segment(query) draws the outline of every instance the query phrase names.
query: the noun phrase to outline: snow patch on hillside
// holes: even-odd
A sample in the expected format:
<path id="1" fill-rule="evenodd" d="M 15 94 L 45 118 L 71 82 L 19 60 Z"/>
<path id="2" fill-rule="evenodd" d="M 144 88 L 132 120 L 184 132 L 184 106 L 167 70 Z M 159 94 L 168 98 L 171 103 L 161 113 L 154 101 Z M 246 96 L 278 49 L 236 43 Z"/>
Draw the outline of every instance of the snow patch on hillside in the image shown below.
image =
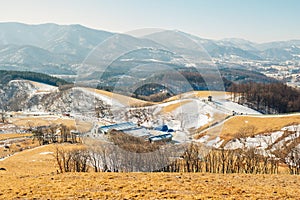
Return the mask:
<path id="1" fill-rule="evenodd" d="M 36 87 L 37 91 L 37 93 L 45 93 L 54 92 L 58 90 L 58 87 L 42 83 L 32 81 L 28 81 Z"/>
<path id="2" fill-rule="evenodd" d="M 262 114 L 252 109 L 234 102 L 227 100 L 218 100 L 213 102 L 213 106 L 217 107 L 215 108 L 221 110 L 226 113 L 231 114 L 234 112 L 238 113 L 239 114 L 244 114 L 248 115 L 249 114 L 253 115 L 258 115 Z"/>
<path id="3" fill-rule="evenodd" d="M 108 96 L 96 93 L 97 92 L 89 91 L 88 89 L 84 88 L 76 87 L 77 90 L 79 90 L 88 95 L 94 96 L 94 97 L 99 99 L 106 103 L 107 104 L 111 106 L 118 107 L 125 107 L 125 105 L 124 105 L 117 100 L 112 97 L 108 97 Z"/>
<path id="4" fill-rule="evenodd" d="M 245 148 L 247 149 L 252 148 L 259 149 L 264 151 L 268 148 L 271 147 L 270 151 L 274 151 L 274 150 L 282 148 L 284 145 L 289 144 L 296 138 L 300 137 L 300 123 L 299 125 L 295 125 L 289 126 L 283 128 L 279 131 L 263 134 L 255 135 L 254 137 L 238 138 L 233 139 L 228 142 L 224 147 L 224 149 L 240 149 Z M 212 139 L 210 136 L 206 135 L 196 141 L 212 147 L 219 147 L 223 141 L 218 137 Z M 284 136 L 285 131 L 289 131 L 288 135 Z"/>

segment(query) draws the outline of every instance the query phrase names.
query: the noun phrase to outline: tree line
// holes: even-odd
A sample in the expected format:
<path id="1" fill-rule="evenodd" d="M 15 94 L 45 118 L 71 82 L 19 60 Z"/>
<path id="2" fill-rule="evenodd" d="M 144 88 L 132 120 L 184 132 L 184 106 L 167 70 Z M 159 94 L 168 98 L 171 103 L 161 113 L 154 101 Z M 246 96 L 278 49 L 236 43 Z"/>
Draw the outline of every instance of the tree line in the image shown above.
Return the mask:
<path id="1" fill-rule="evenodd" d="M 28 131 L 32 132 L 33 136 L 33 140 L 37 140 L 41 146 L 42 145 L 53 143 L 63 143 L 67 142 L 72 143 L 80 143 L 81 141 L 80 137 L 79 137 L 77 132 L 73 131 L 72 128 L 62 124 L 52 124 L 48 126 L 43 126 L 33 127 L 29 124 L 30 127 Z"/>
<path id="2" fill-rule="evenodd" d="M 277 82 L 279 83 L 269 83 L 267 84 L 263 83 L 259 83 L 249 82 L 251 83 L 239 84 L 234 84 L 230 87 L 229 91 L 231 92 L 231 96 L 232 100 L 237 102 L 241 104 L 246 104 L 250 107 L 263 113 L 270 114 L 282 113 L 299 112 L 300 110 L 300 90 L 290 87 L 283 83 Z"/>
<path id="3" fill-rule="evenodd" d="M 27 71 L 12 71 L 0 70 L 0 85 L 6 85 L 9 81 L 14 80 L 20 80 L 24 79 L 25 80 L 29 80 L 55 86 L 65 85 L 70 83 L 62 79 L 51 76 L 45 74 Z"/>
<path id="4" fill-rule="evenodd" d="M 280 166 L 286 166 L 290 174 L 300 174 L 300 151 L 296 148 L 285 148 L 271 152 L 255 148 L 226 149 L 222 148 L 208 148 L 199 143 L 179 144 L 175 145 L 166 143 L 156 144 L 151 144 L 142 140 L 122 135 L 116 136 L 114 132 L 107 141 L 86 138 L 84 142 L 85 147 L 72 149 L 61 148 L 56 150 L 55 157 L 60 172 L 85 172 L 89 171 L 102 172 L 195 172 L 218 173 L 226 174 L 231 173 L 266 174 L 278 174 Z"/>
<path id="5" fill-rule="evenodd" d="M 170 146 L 166 146 L 158 149 L 152 152 L 145 152 L 141 153 L 131 152 L 122 148 L 117 145 L 112 144 L 101 141 L 89 141 L 89 145 L 83 148 L 57 148 L 55 155 L 55 159 L 60 173 L 69 172 L 85 172 L 89 171 L 100 172 L 191 172 L 220 173 L 224 174 L 235 173 L 258 174 L 275 174 L 279 173 L 279 166 L 286 165 L 290 174 L 300 174 L 300 152 L 294 149 L 287 159 L 279 158 L 271 154 L 264 155 L 258 150 L 254 148 L 229 150 L 221 149 L 208 149 L 196 143 L 191 143 L 180 147 Z"/>

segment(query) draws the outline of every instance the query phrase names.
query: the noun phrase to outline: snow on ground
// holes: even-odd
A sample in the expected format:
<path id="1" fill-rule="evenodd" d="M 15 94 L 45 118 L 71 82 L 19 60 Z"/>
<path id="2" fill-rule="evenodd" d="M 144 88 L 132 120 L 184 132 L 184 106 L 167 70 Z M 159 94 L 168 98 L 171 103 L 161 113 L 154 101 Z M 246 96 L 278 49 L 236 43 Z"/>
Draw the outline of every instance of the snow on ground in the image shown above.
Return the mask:
<path id="1" fill-rule="evenodd" d="M 263 150 L 270 146 L 272 146 L 271 152 L 272 151 L 273 151 L 279 148 L 279 149 L 285 144 L 290 142 L 294 139 L 298 137 L 300 137 L 300 125 L 291 125 L 293 126 L 288 126 L 281 129 L 283 130 L 273 132 L 269 134 L 263 134 L 257 135 L 253 137 L 242 138 L 238 139 L 234 139 L 228 142 L 224 147 L 224 149 L 229 149 L 250 148 L 254 148 Z M 218 137 L 211 139 L 210 136 L 206 135 L 196 141 L 212 147 L 219 147 L 223 141 Z M 278 142 L 277 140 L 283 136 L 285 130 L 286 132 L 287 130 L 292 132 L 289 135 L 283 138 L 279 141 Z M 277 143 L 274 146 L 273 144 L 277 141 Z"/>
<path id="2" fill-rule="evenodd" d="M 176 131 L 174 135 L 174 140 L 182 141 L 191 140 L 191 136 L 190 131 L 207 125 L 215 120 L 214 118 L 216 114 L 221 114 L 218 116 L 231 115 L 234 110 L 236 113 L 251 114 L 261 114 L 251 109 L 233 102 L 226 100 L 228 97 L 226 93 L 214 92 L 201 93 L 193 92 L 182 94 L 181 99 L 153 105 L 148 107 L 131 108 L 124 104 L 120 99 L 96 92 L 88 88 L 74 87 L 71 93 L 63 98 L 71 98 L 66 101 L 72 102 L 71 96 L 73 95 L 74 100 L 72 105 L 75 110 L 72 114 L 76 119 L 80 119 L 84 121 L 96 122 L 95 113 L 96 100 L 101 100 L 106 107 L 113 116 L 111 117 L 107 115 L 105 119 L 115 123 L 129 121 L 137 123 L 143 114 L 143 109 L 148 110 L 144 117 L 145 118 L 150 118 L 140 124 L 146 127 L 154 127 L 165 124 Z M 28 87 L 32 93 L 39 93 L 39 95 L 58 90 L 57 87 L 35 82 L 27 82 Z M 129 117 L 124 114 L 128 112 L 128 110 L 140 109 L 141 111 L 138 115 L 134 116 L 134 114 Z M 215 138 L 215 141 L 205 141 L 212 146 L 220 142 L 220 138 Z M 207 100 L 207 94 L 212 95 L 214 100 L 210 102 Z M 36 112 L 35 115 L 44 115 L 48 113 Z M 163 109 L 170 105 L 167 112 Z M 36 107 L 35 111 L 43 110 Z M 54 106 L 60 106 L 55 104 Z M 221 121 L 223 119 L 217 119 Z"/>
<path id="3" fill-rule="evenodd" d="M 168 125 L 168 127 L 175 130 L 173 140 L 178 142 L 182 142 L 191 141 L 192 139 L 190 132 L 190 129 L 196 129 L 202 126 L 204 126 L 213 121 L 215 113 L 223 114 L 225 113 L 222 109 L 218 109 L 213 105 L 198 98 L 194 98 L 192 99 L 187 99 L 177 100 L 160 104 L 154 105 L 147 108 L 152 111 L 152 115 L 149 116 L 149 120 L 141 124 L 142 126 L 149 127 L 155 127 L 164 124 Z M 169 112 L 163 112 L 163 109 L 168 106 L 175 104 L 183 103 Z M 121 117 L 122 114 L 120 112 L 120 117 L 114 119 L 116 123 L 123 122 L 126 120 Z M 127 120 L 132 122 L 137 123 L 134 117 Z M 218 145 L 220 145 L 220 138 L 215 138 Z M 215 146 L 213 141 L 208 145 Z M 121 112 L 125 112 L 126 108 Z M 142 108 L 135 108 L 138 109 L 144 109 Z"/>
<path id="4" fill-rule="evenodd" d="M 235 112 L 239 114 L 243 114 L 247 115 L 250 114 L 252 115 L 255 114 L 257 115 L 262 114 L 252 109 L 239 104 L 228 100 L 218 100 L 213 102 L 214 106 L 216 106 L 216 109 L 219 109 L 229 114 L 233 114 L 231 113 Z"/>
<path id="5" fill-rule="evenodd" d="M 188 141 L 192 141 L 191 140 L 186 133 L 187 132 L 177 131 L 174 133 L 173 132 L 173 136 L 172 140 L 179 143 L 184 143 Z"/>
<path id="6" fill-rule="evenodd" d="M 39 91 L 37 92 L 50 92 L 57 91 L 58 89 L 58 87 L 42 83 L 32 81 L 28 81 L 35 86 Z"/>
<path id="7" fill-rule="evenodd" d="M 220 147 L 220 146 L 223 142 L 225 140 L 221 140 L 221 138 L 219 137 L 214 137 L 212 140 L 211 137 L 212 136 L 206 135 L 197 140 L 197 142 L 201 143 L 209 147 L 214 147 L 216 148 Z"/>
<path id="8" fill-rule="evenodd" d="M 203 98 L 184 98 L 182 99 L 176 100 L 156 105 L 151 106 L 153 113 L 149 121 L 142 124 L 143 126 L 150 127 L 154 127 L 160 125 L 165 124 L 176 131 L 176 134 L 174 134 L 174 141 L 179 141 L 183 142 L 192 140 L 190 131 L 194 130 L 213 122 L 215 114 L 226 115 L 232 115 L 233 109 L 236 113 L 253 114 L 261 114 L 251 109 L 224 99 L 219 98 L 217 101 L 210 102 Z M 216 147 L 220 146 L 223 141 L 219 137 L 215 137 L 211 142 L 208 138 L 204 137 L 199 140 L 209 146 Z M 169 111 L 165 111 L 164 108 L 174 105 L 173 110 L 167 109 Z M 185 94 L 188 95 L 193 95 L 191 94 Z"/>
<path id="9" fill-rule="evenodd" d="M 212 119 L 209 119 L 208 114 L 212 114 L 207 110 L 209 109 L 205 109 L 205 105 L 200 101 L 194 100 L 192 101 L 182 105 L 178 108 L 171 112 L 173 114 L 174 118 L 180 121 L 181 121 L 182 130 L 183 129 L 198 128 L 208 123 Z"/>
<path id="10" fill-rule="evenodd" d="M 188 99 L 189 102 L 186 103 L 187 100 L 178 100 L 166 103 L 160 105 L 161 109 L 166 106 L 173 104 L 177 104 L 184 101 L 186 102 L 179 106 L 179 107 L 168 113 L 174 121 L 178 121 L 176 123 L 177 127 L 175 128 L 178 130 L 183 130 L 193 128 L 198 128 L 207 124 L 213 119 L 209 116 L 213 116 L 214 112 L 220 112 L 203 102 L 197 99 Z"/>
<path id="11" fill-rule="evenodd" d="M 270 145 L 271 145 L 279 138 L 283 135 L 283 131 L 277 131 L 275 132 L 274 132 L 269 135 L 257 135 L 254 137 L 250 137 L 239 139 L 234 139 L 230 141 L 226 144 L 224 148 L 226 149 L 230 149 L 247 148 L 254 148 L 265 149 Z"/>
<path id="12" fill-rule="evenodd" d="M 290 131 L 290 134 L 274 145 L 271 150 L 275 150 L 280 148 L 286 144 L 288 144 L 294 140 L 296 138 L 300 137 L 300 124 L 298 125 L 294 125 L 286 127 L 285 127 L 280 131 L 282 134 L 283 136 L 284 131 Z"/>
<path id="13" fill-rule="evenodd" d="M 53 152 L 41 152 L 40 155 L 44 155 L 53 154 Z"/>
<path id="14" fill-rule="evenodd" d="M 100 94 L 89 90 L 85 88 L 76 87 L 77 90 L 79 90 L 88 95 L 92 95 L 101 100 L 107 104 L 115 107 L 125 107 L 125 105 L 124 105 L 117 100 L 111 97 L 109 97 L 105 95 Z"/>
<path id="15" fill-rule="evenodd" d="M 209 140 L 206 144 L 207 146 L 214 147 L 218 148 L 222 143 L 224 141 L 219 138 L 221 137 L 217 137 L 212 140 Z"/>
<path id="16" fill-rule="evenodd" d="M 243 113 L 244 114 L 261 114 L 254 110 L 238 104 L 227 100 L 221 100 L 210 102 L 194 98 L 195 99 L 191 99 L 177 100 L 171 102 L 165 103 L 160 105 L 160 107 L 164 107 L 173 104 L 177 104 L 184 101 L 190 101 L 187 103 L 183 103 L 182 105 L 170 112 L 174 119 L 181 121 L 181 128 L 183 129 L 198 128 L 207 124 L 213 120 L 213 116 L 218 113 L 223 114 L 231 115 L 234 111 L 239 114 Z"/>

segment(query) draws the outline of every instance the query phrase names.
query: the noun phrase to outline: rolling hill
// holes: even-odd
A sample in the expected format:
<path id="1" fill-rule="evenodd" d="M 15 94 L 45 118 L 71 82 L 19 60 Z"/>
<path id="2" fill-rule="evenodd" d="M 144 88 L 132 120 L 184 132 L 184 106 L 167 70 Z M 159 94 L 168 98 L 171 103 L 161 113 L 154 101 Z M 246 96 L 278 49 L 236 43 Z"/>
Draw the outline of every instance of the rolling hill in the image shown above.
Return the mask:
<path id="1" fill-rule="evenodd" d="M 92 138 L 92 140 L 85 140 L 86 147 L 93 148 L 95 144 L 87 141 L 101 142 L 101 135 L 95 136 L 94 129 L 99 126 L 125 122 L 130 122 L 151 130 L 162 125 L 167 125 L 172 131 L 172 143 L 166 144 L 166 148 L 174 147 L 173 151 L 178 155 L 183 151 L 179 148 L 195 144 L 206 149 L 199 151 L 202 156 L 210 156 L 209 151 L 232 153 L 234 155 L 243 150 L 245 154 L 241 158 L 246 159 L 252 149 L 258 159 L 266 159 L 277 158 L 287 166 L 291 166 L 286 159 L 292 159 L 290 152 L 299 151 L 299 125 L 300 121 L 299 114 L 287 115 L 272 115 L 266 116 L 245 106 L 229 101 L 231 94 L 218 91 L 197 91 L 185 93 L 172 97 L 162 102 L 147 102 L 117 94 L 91 88 L 76 86 L 56 87 L 41 83 L 25 80 L 11 80 L 0 95 L 9 99 L 5 101 L 8 111 L 19 111 L 10 113 L 6 120 L 19 129 L 28 129 L 28 126 L 47 126 L 51 124 L 66 124 L 78 130 L 80 134 L 89 135 L 85 139 Z"/>
<path id="2" fill-rule="evenodd" d="M 193 134 L 197 129 L 222 120 L 234 111 L 238 113 L 259 114 L 258 112 L 228 100 L 228 94 L 220 92 L 210 92 L 206 91 L 200 92 L 190 92 L 171 98 L 164 102 L 154 103 L 140 100 L 122 95 L 96 89 L 76 86 L 68 87 L 57 87 L 26 80 L 11 80 L 0 95 L 1 105 L 5 105 L 7 111 L 16 111 L 45 113 L 59 115 L 65 113 L 69 113 L 76 118 L 84 118 L 91 122 L 102 120 L 104 123 L 109 122 L 120 122 L 129 121 L 151 128 L 165 123 L 178 132 L 174 139 L 182 142 L 189 139 L 190 134 Z M 206 99 L 210 95 L 214 97 L 212 103 Z"/>
<path id="3" fill-rule="evenodd" d="M 79 80 L 83 78 L 87 75 L 97 81 L 101 78 L 104 72 L 109 69 L 106 75 L 111 71 L 115 72 L 109 75 L 111 79 L 119 77 L 115 73 L 121 69 L 127 72 L 139 66 L 144 65 L 154 66 L 159 64 L 164 65 L 172 69 L 195 66 L 201 73 L 210 69 L 216 69 L 212 60 L 217 59 L 237 58 L 237 60 L 250 60 L 277 61 L 284 62 L 288 60 L 299 60 L 299 40 L 286 41 L 262 44 L 258 44 L 245 40 L 233 38 L 221 40 L 212 40 L 204 39 L 194 35 L 178 31 L 159 31 L 140 37 L 134 37 L 129 35 L 112 33 L 105 31 L 92 29 L 79 25 L 64 25 L 50 24 L 30 25 L 18 23 L 0 23 L 0 69 L 15 70 L 28 70 L 45 73 L 56 74 L 79 74 Z M 222 63 L 224 68 L 230 67 L 232 63 Z M 244 66 L 239 66 L 238 62 L 234 64 L 240 68 L 247 68 Z M 98 75 L 93 76 L 93 72 Z M 82 75 L 83 72 L 89 72 Z"/>

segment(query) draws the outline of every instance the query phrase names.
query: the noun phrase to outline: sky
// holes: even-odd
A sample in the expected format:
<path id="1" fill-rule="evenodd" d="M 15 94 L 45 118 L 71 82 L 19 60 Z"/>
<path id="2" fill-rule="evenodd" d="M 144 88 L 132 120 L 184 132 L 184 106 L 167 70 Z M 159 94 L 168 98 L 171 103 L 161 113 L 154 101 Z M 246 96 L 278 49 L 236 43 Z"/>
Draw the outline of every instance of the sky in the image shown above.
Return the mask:
<path id="1" fill-rule="evenodd" d="M 0 0 L 1 5 L 0 10 L 0 22 L 20 22 L 30 24 L 52 23 L 63 24 L 80 24 L 92 28 L 122 33 L 138 29 L 149 28 L 157 28 L 174 30 L 178 30 L 193 34 L 203 38 L 213 39 L 234 38 L 241 38 L 261 43 L 281 40 L 300 39 L 300 0 Z"/>

